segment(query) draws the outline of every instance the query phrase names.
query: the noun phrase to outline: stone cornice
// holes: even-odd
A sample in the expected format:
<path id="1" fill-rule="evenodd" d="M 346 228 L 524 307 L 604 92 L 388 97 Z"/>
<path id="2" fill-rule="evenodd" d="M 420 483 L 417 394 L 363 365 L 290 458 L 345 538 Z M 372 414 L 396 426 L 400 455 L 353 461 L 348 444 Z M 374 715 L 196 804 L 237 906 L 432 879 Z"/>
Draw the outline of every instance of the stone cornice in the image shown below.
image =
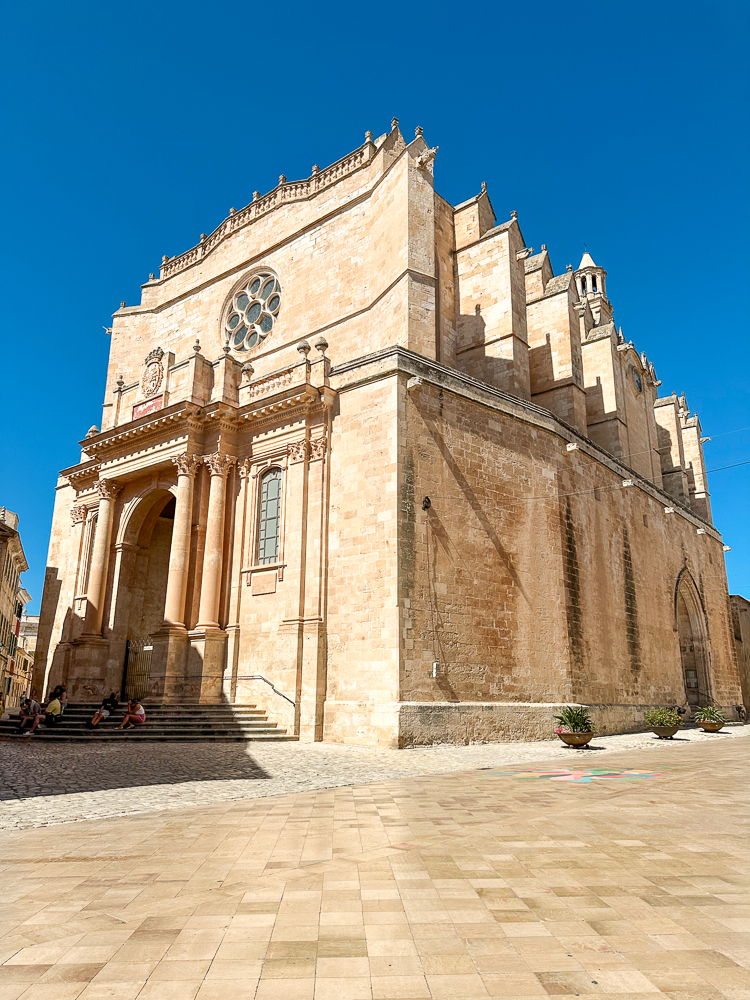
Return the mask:
<path id="1" fill-rule="evenodd" d="M 352 391 L 360 386 L 397 375 L 403 375 L 421 379 L 423 383 L 503 413 L 512 418 L 548 431 L 568 443 L 577 445 L 578 450 L 606 467 L 624 481 L 629 479 L 636 488 L 649 495 L 664 506 L 673 507 L 688 521 L 718 542 L 722 540 L 721 535 L 714 526 L 697 515 L 688 507 L 615 458 L 546 409 L 497 389 L 461 372 L 421 356 L 401 346 L 393 346 L 333 367 L 331 377 L 339 393 Z M 351 375 L 351 381 L 341 382 L 340 375 Z"/>

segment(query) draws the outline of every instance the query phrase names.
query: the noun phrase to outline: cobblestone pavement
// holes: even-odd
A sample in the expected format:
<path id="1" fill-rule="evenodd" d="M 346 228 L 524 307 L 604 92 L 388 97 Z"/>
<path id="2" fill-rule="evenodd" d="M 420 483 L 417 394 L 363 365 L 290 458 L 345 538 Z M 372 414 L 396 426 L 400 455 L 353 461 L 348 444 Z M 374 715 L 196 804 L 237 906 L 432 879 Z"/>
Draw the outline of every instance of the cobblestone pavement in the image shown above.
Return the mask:
<path id="1" fill-rule="evenodd" d="M 750 741 L 730 735 L 720 739 L 657 743 L 614 752 L 564 755 L 545 743 L 533 748 L 548 755 L 525 779 L 491 770 L 400 778 L 357 786 L 323 789 L 0 834 L 0 999 L 5 1000 L 448 1000 L 606 997 L 612 1000 L 750 1000 L 750 841 L 748 837 Z M 516 750 L 494 746 L 397 755 L 401 768 L 473 766 Z M 343 753 L 301 747 L 287 755 L 291 765 L 342 766 Z M 361 752 L 354 767 L 371 777 L 368 765 L 394 770 L 389 753 Z M 572 765 L 583 782 L 576 784 L 538 772 Z M 283 778 L 270 777 L 258 785 L 278 788 Z M 595 767 L 601 777 L 587 782 L 584 770 Z"/>
<path id="2" fill-rule="evenodd" d="M 249 798 L 283 795 L 290 792 L 364 784 L 396 778 L 445 773 L 543 760 L 570 758 L 571 751 L 556 741 L 423 748 L 405 751 L 325 744 L 164 744 L 116 745 L 46 744 L 15 740 L 0 742 L 0 830 L 26 828 Z M 615 751 L 648 749 L 660 744 L 670 751 L 698 742 L 717 744 L 750 735 L 750 726 L 729 726 L 718 734 L 706 734 L 696 729 L 684 729 L 674 740 L 664 744 L 649 733 L 596 737 L 590 749 L 575 751 L 576 759 L 591 761 Z"/>

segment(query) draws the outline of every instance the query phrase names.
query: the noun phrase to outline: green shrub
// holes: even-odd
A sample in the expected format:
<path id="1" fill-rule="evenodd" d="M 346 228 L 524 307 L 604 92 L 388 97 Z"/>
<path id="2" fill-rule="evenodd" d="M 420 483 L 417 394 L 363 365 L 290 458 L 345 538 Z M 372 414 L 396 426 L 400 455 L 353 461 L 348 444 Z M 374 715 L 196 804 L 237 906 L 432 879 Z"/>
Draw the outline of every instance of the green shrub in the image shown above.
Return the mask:
<path id="1" fill-rule="evenodd" d="M 708 706 L 703 708 L 698 708 L 694 715 L 694 721 L 699 722 L 708 722 L 725 723 L 726 721 L 725 717 L 721 711 L 711 706 Z"/>
<path id="2" fill-rule="evenodd" d="M 645 716 L 645 724 L 651 727 L 671 727 L 683 725 L 683 721 L 677 711 L 673 709 L 664 707 L 647 712 Z"/>
<path id="3" fill-rule="evenodd" d="M 561 711 L 559 715 L 555 716 L 555 720 L 561 725 L 556 732 L 565 731 L 573 733 L 582 733 L 595 732 L 596 730 L 585 707 L 565 706 Z"/>

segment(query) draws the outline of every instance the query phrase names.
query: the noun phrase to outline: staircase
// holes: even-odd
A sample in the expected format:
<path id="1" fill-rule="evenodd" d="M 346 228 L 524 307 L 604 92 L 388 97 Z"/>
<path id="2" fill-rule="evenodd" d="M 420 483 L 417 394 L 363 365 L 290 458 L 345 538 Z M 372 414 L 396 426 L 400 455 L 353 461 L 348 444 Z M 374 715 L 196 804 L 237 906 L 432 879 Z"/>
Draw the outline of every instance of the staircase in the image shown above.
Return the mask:
<path id="1" fill-rule="evenodd" d="M 154 705 L 144 704 L 147 716 L 146 723 L 129 730 L 119 730 L 126 704 L 91 731 L 85 726 L 99 707 L 99 703 L 75 703 L 67 707 L 60 722 L 55 727 L 46 727 L 41 723 L 32 737 L 20 736 L 18 728 L 19 720 L 16 709 L 10 718 L 0 721 L 0 738 L 18 739 L 27 742 L 105 742 L 110 743 L 133 742 L 246 742 L 253 741 L 276 742 L 297 740 L 296 736 L 288 734 L 286 730 L 269 721 L 265 712 L 254 705 Z"/>

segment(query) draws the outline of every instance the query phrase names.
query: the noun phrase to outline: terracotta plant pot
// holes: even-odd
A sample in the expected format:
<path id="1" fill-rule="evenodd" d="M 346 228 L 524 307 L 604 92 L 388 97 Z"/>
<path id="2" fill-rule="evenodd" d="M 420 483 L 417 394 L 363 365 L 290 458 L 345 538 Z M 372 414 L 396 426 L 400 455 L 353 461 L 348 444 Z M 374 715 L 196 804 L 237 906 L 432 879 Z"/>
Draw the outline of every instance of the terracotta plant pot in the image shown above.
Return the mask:
<path id="1" fill-rule="evenodd" d="M 651 729 L 654 734 L 661 739 L 671 739 L 680 727 L 678 726 L 652 726 Z"/>
<path id="2" fill-rule="evenodd" d="M 575 748 L 581 748 L 586 746 L 593 737 L 594 732 L 561 732 L 557 734 L 564 743 Z"/>
<path id="3" fill-rule="evenodd" d="M 701 721 L 696 723 L 706 732 L 714 733 L 720 731 L 723 727 L 724 723 L 722 722 L 706 721 Z"/>

